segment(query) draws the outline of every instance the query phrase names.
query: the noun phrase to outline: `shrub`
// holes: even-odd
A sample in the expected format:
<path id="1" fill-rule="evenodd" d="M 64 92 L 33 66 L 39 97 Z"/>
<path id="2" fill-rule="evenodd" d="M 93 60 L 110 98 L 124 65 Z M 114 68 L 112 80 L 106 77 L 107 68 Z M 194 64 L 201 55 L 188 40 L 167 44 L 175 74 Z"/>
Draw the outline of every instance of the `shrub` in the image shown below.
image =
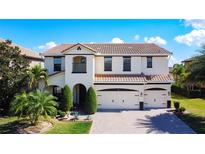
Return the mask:
<path id="1" fill-rule="evenodd" d="M 185 107 L 180 107 L 179 110 L 179 112 L 183 112 L 181 113 L 185 112 L 186 108 L 185 110 Z"/>
<path id="2" fill-rule="evenodd" d="M 179 110 L 180 104 L 179 102 L 174 102 L 174 106 L 177 112 Z"/>
<path id="3" fill-rule="evenodd" d="M 61 102 L 59 106 L 59 109 L 65 112 L 66 112 L 70 111 L 73 106 L 73 96 L 71 90 L 68 85 L 65 85 L 64 89 L 63 90 L 63 97 Z"/>
<path id="4" fill-rule="evenodd" d="M 97 110 L 97 104 L 96 93 L 93 87 L 90 87 L 87 92 L 86 95 L 86 101 L 84 107 L 84 112 L 87 114 L 94 114 Z"/>
<path id="5" fill-rule="evenodd" d="M 46 91 L 44 91 L 36 90 L 36 91 L 28 93 L 23 92 L 22 94 L 16 96 L 14 101 L 12 103 L 11 109 L 11 113 L 18 116 L 20 119 L 20 117 L 24 118 L 28 118 L 32 125 L 36 125 L 41 115 L 42 116 L 47 117 L 51 116 L 52 117 L 56 115 L 57 113 L 57 108 L 56 110 L 57 104 L 54 100 L 55 100 L 55 97 L 51 95 Z"/>
<path id="6" fill-rule="evenodd" d="M 66 116 L 66 112 L 59 110 L 58 111 L 58 115 L 60 115 L 60 117 L 65 117 Z"/>

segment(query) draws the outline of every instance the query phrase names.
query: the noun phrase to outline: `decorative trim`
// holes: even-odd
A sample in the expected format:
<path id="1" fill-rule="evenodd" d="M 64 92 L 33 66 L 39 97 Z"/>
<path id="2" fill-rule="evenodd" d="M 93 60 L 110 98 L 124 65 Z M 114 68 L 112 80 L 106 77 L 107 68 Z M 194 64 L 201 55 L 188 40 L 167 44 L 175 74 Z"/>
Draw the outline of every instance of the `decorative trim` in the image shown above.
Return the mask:
<path id="1" fill-rule="evenodd" d="M 66 57 L 63 55 L 50 55 L 48 56 L 43 56 L 46 57 Z"/>
<path id="2" fill-rule="evenodd" d="M 63 54 L 66 55 L 95 55 L 93 54 Z"/>
<path id="3" fill-rule="evenodd" d="M 137 90 L 124 88 L 108 88 L 110 89 L 106 89 L 98 90 L 99 91 L 139 91 Z"/>
<path id="4" fill-rule="evenodd" d="M 164 90 L 166 91 L 166 89 L 162 88 L 147 88 L 149 89 L 145 89 L 145 91 L 150 91 L 161 90 L 165 91 Z"/>
<path id="5" fill-rule="evenodd" d="M 71 72 L 74 74 L 86 74 L 88 72 Z"/>
<path id="6" fill-rule="evenodd" d="M 170 83 L 146 83 L 147 85 L 154 84 L 172 84 Z"/>
<path id="7" fill-rule="evenodd" d="M 94 83 L 94 85 L 145 85 L 142 83 Z"/>

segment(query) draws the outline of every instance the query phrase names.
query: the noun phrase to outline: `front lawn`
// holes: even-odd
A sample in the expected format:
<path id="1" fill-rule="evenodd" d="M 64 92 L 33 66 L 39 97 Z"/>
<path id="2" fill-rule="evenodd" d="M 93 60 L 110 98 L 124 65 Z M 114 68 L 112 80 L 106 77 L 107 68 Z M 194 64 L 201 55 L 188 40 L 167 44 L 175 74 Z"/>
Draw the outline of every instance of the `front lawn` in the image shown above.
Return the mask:
<path id="1" fill-rule="evenodd" d="M 195 131 L 196 133 L 205 134 L 205 99 L 197 98 L 193 98 L 193 99 L 185 97 L 180 95 L 174 94 L 172 92 L 172 105 L 173 107 L 173 102 L 176 101 L 180 102 L 180 106 L 184 106 L 186 109 L 188 113 L 186 113 L 182 115 L 178 116 L 181 119 Z"/>
<path id="2" fill-rule="evenodd" d="M 92 123 L 93 122 L 65 122 L 59 121 L 55 123 L 54 124 L 53 128 L 52 128 L 47 132 L 45 133 L 48 134 L 88 134 L 90 130 Z"/>
<path id="3" fill-rule="evenodd" d="M 44 134 L 88 134 L 90 130 L 92 123 L 93 122 L 88 121 L 82 122 L 78 121 L 74 122 L 69 122 L 57 121 L 53 121 L 53 127 Z M 23 120 L 18 120 L 17 117 L 3 117 L 5 118 L 0 118 L 0 134 L 14 134 L 18 133 L 17 130 L 22 124 Z"/>

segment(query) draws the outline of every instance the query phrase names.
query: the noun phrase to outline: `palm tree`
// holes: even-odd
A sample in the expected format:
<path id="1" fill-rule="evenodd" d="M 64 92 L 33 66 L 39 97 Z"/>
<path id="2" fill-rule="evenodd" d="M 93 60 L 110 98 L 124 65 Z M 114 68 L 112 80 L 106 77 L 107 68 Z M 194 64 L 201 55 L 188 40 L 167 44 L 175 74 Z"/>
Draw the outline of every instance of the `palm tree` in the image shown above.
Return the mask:
<path id="1" fill-rule="evenodd" d="M 55 116 L 57 113 L 57 108 L 56 110 L 57 104 L 55 101 L 56 98 L 48 93 L 47 91 L 43 91 L 37 90 L 33 92 L 31 92 L 27 94 L 24 92 L 21 94 L 15 97 L 15 99 L 12 103 L 11 112 L 15 115 L 16 115 L 20 118 L 24 118 L 28 117 L 32 125 L 36 125 L 38 123 L 40 116 L 42 116 L 46 118 L 49 117 Z"/>
<path id="2" fill-rule="evenodd" d="M 30 69 L 28 73 L 29 79 L 29 88 L 32 89 L 37 89 L 38 85 L 38 82 L 41 81 L 45 81 L 46 85 L 47 84 L 48 76 L 47 70 L 41 67 L 41 65 L 36 65 Z"/>
<path id="3" fill-rule="evenodd" d="M 185 74 L 185 67 L 181 64 L 174 64 L 173 69 L 173 75 L 176 82 L 179 83 L 183 82 L 184 79 L 186 75 Z"/>

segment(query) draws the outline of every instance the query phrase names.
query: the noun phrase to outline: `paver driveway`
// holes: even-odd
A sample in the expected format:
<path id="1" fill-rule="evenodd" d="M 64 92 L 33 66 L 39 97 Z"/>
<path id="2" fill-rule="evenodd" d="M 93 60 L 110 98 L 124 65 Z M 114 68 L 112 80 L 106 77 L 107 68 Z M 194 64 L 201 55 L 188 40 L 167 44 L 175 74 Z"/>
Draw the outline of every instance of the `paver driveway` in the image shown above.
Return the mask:
<path id="1" fill-rule="evenodd" d="M 123 112 L 117 111 L 111 111 L 97 112 L 93 117 L 93 122 L 91 130 L 91 133 L 98 134 L 104 134 L 102 133 L 111 134 L 122 134 L 137 133 L 146 134 L 153 133 L 160 134 L 164 133 L 175 134 L 191 134 L 195 133 L 192 129 L 188 127 L 185 123 L 175 116 L 173 113 L 169 112 L 168 113 L 166 109 L 151 109 L 153 110 L 137 111 L 121 111 Z"/>

